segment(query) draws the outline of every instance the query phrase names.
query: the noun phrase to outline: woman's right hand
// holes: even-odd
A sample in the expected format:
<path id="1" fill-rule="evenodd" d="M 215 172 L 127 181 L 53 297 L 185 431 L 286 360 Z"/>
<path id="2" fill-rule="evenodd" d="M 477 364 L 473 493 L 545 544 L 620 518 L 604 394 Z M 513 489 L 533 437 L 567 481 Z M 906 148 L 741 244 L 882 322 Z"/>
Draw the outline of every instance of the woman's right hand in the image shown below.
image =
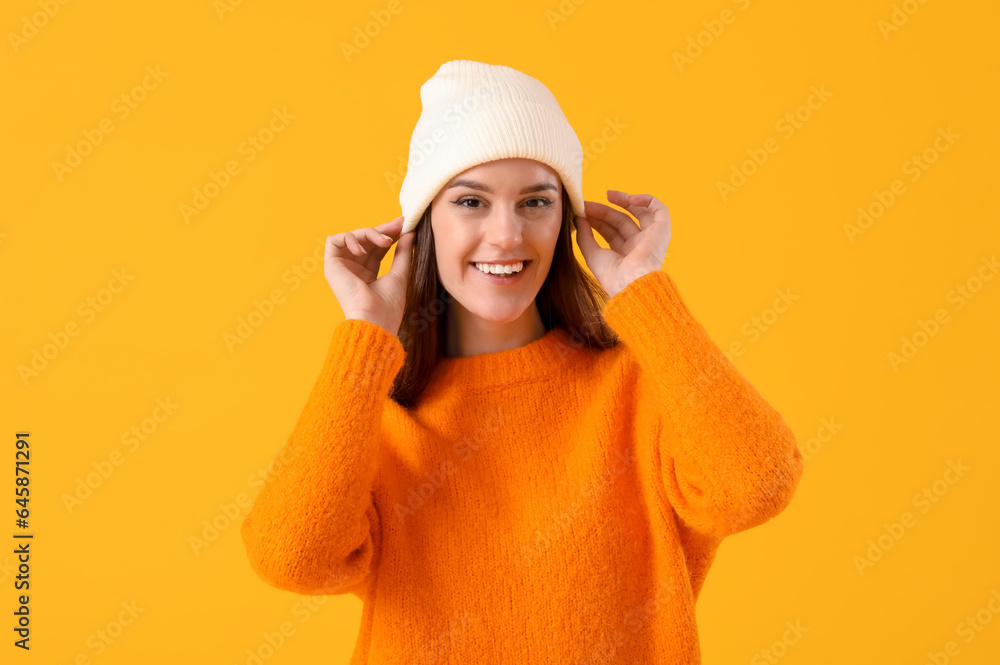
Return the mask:
<path id="1" fill-rule="evenodd" d="M 407 281 L 411 262 L 411 250 L 415 234 L 413 230 L 400 236 L 403 220 L 402 216 L 375 227 L 365 227 L 352 231 L 339 233 L 326 238 L 324 272 L 346 319 L 362 319 L 375 323 L 397 336 L 403 317 Z M 381 262 L 391 246 L 398 241 L 389 272 L 378 278 Z"/>

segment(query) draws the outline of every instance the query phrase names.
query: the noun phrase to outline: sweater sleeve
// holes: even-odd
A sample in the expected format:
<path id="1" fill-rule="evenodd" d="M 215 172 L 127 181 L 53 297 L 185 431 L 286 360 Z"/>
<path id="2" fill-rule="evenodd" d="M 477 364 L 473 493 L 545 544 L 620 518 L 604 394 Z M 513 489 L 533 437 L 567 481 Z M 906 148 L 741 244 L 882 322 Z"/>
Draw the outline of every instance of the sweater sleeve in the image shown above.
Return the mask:
<path id="1" fill-rule="evenodd" d="M 790 501 L 805 467 L 793 434 L 780 415 L 738 371 L 689 312 L 669 275 L 660 269 L 634 280 L 607 302 L 602 314 L 640 365 L 640 399 L 648 394 L 655 404 L 658 433 L 653 456 L 664 492 L 678 516 L 694 530 L 719 538 L 764 523 L 782 511 Z"/>
<path id="2" fill-rule="evenodd" d="M 276 588 L 312 595 L 355 592 L 364 585 L 371 571 L 380 542 L 379 521 L 372 495 L 378 460 L 382 413 L 395 377 L 404 362 L 405 352 L 400 340 L 379 325 L 363 320 L 347 319 L 336 325 L 320 374 L 291 433 L 241 525 L 241 535 L 252 569 L 264 580 Z"/>

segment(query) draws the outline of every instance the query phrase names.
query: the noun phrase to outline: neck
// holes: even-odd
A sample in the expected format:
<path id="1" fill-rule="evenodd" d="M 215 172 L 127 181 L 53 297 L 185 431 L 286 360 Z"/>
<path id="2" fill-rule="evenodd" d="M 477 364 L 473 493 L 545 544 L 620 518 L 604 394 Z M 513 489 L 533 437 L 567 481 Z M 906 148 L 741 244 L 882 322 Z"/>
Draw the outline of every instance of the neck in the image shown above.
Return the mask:
<path id="1" fill-rule="evenodd" d="M 464 309 L 460 304 L 454 302 L 449 305 L 446 348 L 448 357 L 466 357 L 508 350 L 524 346 L 543 337 L 546 331 L 534 301 L 516 320 L 500 323 L 485 320 Z"/>

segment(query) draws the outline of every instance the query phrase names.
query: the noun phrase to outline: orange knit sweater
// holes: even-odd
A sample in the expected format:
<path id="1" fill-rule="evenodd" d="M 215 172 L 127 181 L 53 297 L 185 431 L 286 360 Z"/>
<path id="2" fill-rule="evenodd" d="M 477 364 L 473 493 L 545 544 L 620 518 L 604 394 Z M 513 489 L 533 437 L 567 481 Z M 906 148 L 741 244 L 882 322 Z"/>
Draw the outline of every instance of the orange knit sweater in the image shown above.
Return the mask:
<path id="1" fill-rule="evenodd" d="M 667 272 L 655 271 L 633 281 L 607 303 L 602 314 L 624 343 L 606 351 L 587 349 L 562 328 L 513 350 L 441 360 L 418 404 L 405 410 L 387 396 L 406 355 L 399 339 L 374 323 L 350 318 L 337 325 L 316 383 L 284 449 L 240 529 L 252 569 L 270 585 L 302 594 L 355 593 L 363 602 L 362 621 L 351 664 L 490 664 L 700 664 L 695 603 L 722 537 L 768 521 L 788 505 L 804 469 L 801 454 L 785 421 L 737 371 L 686 308 Z"/>

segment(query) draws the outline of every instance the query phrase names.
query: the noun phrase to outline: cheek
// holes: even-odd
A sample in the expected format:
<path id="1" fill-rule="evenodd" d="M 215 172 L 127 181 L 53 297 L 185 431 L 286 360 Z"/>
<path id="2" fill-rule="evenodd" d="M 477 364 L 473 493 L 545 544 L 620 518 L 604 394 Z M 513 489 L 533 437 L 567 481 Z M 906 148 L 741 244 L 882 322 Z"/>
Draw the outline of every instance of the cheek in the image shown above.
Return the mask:
<path id="1" fill-rule="evenodd" d="M 539 252 L 545 251 L 550 257 L 553 253 L 561 232 L 562 226 L 561 218 L 558 223 L 554 223 L 550 226 L 548 226 L 537 235 L 533 242 Z"/>
<path id="2" fill-rule="evenodd" d="M 454 234 L 435 237 L 435 248 L 437 265 L 439 274 L 459 277 L 468 265 L 468 260 L 478 245 L 474 240 Z"/>
<path id="3" fill-rule="evenodd" d="M 447 220 L 433 220 L 439 222 L 433 226 L 435 254 L 438 264 L 442 266 L 459 251 L 460 246 L 454 226 L 447 223 Z"/>

